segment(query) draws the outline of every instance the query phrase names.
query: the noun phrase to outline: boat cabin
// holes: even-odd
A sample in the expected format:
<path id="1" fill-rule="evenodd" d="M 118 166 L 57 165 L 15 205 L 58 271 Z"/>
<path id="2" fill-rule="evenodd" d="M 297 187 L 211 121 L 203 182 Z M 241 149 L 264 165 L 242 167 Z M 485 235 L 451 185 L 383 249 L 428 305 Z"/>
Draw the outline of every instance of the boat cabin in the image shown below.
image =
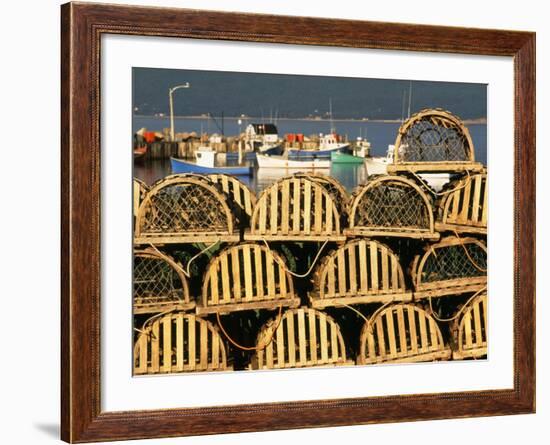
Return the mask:
<path id="1" fill-rule="evenodd" d="M 272 124 L 261 124 L 253 123 L 246 126 L 245 133 L 246 139 L 251 140 L 261 140 L 265 143 L 276 143 L 278 140 L 278 131 L 276 125 Z"/>

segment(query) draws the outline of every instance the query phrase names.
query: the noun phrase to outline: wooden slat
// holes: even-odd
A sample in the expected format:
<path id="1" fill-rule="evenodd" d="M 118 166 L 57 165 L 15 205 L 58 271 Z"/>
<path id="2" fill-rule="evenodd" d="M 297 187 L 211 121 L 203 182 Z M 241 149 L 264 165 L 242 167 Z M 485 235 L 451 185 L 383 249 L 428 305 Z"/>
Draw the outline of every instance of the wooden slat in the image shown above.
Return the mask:
<path id="1" fill-rule="evenodd" d="M 431 318 L 429 321 L 430 330 L 431 342 L 431 349 L 434 350 L 439 349 L 439 338 L 437 334 L 438 332 L 438 328 L 436 323 Z"/>
<path id="2" fill-rule="evenodd" d="M 271 341 L 266 348 L 266 367 L 270 368 L 271 370 L 274 366 L 274 341 Z M 275 336 L 275 332 L 273 332 L 272 336 Z"/>
<path id="3" fill-rule="evenodd" d="M 146 373 L 148 369 L 148 339 L 147 335 L 142 334 L 139 339 L 139 367 L 138 369 L 139 373 Z"/>
<path id="4" fill-rule="evenodd" d="M 327 276 L 328 286 L 328 294 L 331 296 L 335 295 L 336 289 L 336 268 L 334 260 L 334 258 L 330 258 L 328 266 Z"/>
<path id="5" fill-rule="evenodd" d="M 232 249 L 231 254 L 231 258 L 233 285 L 233 295 L 236 302 L 240 301 L 242 297 L 242 291 L 240 273 L 240 264 L 239 257 L 240 249 Z"/>
<path id="6" fill-rule="evenodd" d="M 225 302 L 229 302 L 232 298 L 230 283 L 229 268 L 228 261 L 228 257 L 226 254 L 222 254 L 220 259 L 221 263 L 222 285 L 222 300 Z"/>
<path id="7" fill-rule="evenodd" d="M 250 301 L 253 297 L 253 283 L 251 255 L 250 249 L 246 248 L 243 251 L 244 268 L 245 290 L 245 301 Z"/>
<path id="8" fill-rule="evenodd" d="M 414 355 L 418 353 L 418 346 L 417 335 L 415 315 L 415 311 L 412 307 L 407 307 L 407 312 L 409 324 L 409 331 L 411 342 L 411 351 Z"/>
<path id="9" fill-rule="evenodd" d="M 167 316 L 162 319 L 163 327 L 163 349 L 162 370 L 165 372 L 171 372 L 172 341 L 172 320 L 170 316 Z"/>
<path id="10" fill-rule="evenodd" d="M 386 313 L 386 322 L 388 335 L 388 339 L 390 352 L 391 357 L 394 358 L 397 354 L 397 347 L 395 335 L 395 330 L 393 316 L 393 311 L 391 310 Z"/>
<path id="11" fill-rule="evenodd" d="M 208 331 L 206 323 L 200 323 L 200 345 L 199 343 L 200 351 L 200 369 L 208 369 Z"/>
<path id="12" fill-rule="evenodd" d="M 262 235 L 267 233 L 267 202 L 269 198 L 267 194 L 261 198 L 259 204 L 259 231 Z M 270 226 L 271 228 L 271 223 Z"/>
<path id="13" fill-rule="evenodd" d="M 468 311 L 464 314 L 464 325 L 465 343 L 463 346 L 464 349 L 470 349 L 473 347 L 472 338 L 471 313 L 472 312 Z"/>
<path id="14" fill-rule="evenodd" d="M 159 362 L 160 356 L 159 358 L 160 353 L 159 348 L 160 339 L 159 332 L 159 320 L 153 322 L 152 327 L 151 350 L 151 372 L 155 373 L 160 371 Z"/>
<path id="15" fill-rule="evenodd" d="M 458 219 L 460 204 L 461 190 L 456 190 L 452 195 L 452 208 L 448 217 L 452 222 L 456 222 Z"/>
<path id="16" fill-rule="evenodd" d="M 300 222 L 301 220 L 300 215 L 301 205 L 300 200 L 301 194 L 300 179 L 294 177 L 293 182 L 293 207 L 292 205 L 293 213 L 293 219 L 292 232 L 297 235 L 300 231 Z"/>
<path id="17" fill-rule="evenodd" d="M 379 288 L 378 264 L 377 246 L 376 242 L 372 241 L 370 243 L 370 255 L 371 277 L 371 283 L 373 292 L 377 292 Z"/>
<path id="18" fill-rule="evenodd" d="M 296 364 L 296 354 L 295 341 L 294 320 L 294 316 L 289 316 L 287 319 L 287 328 L 288 336 L 287 334 L 288 342 L 288 357 L 289 355 L 288 363 L 290 367 L 294 367 Z"/>
<path id="19" fill-rule="evenodd" d="M 471 188 L 472 180 L 467 180 L 466 186 L 462 189 L 463 195 L 462 207 L 461 207 L 458 221 L 461 223 L 467 223 L 468 219 Z"/>
<path id="20" fill-rule="evenodd" d="M 284 235 L 289 233 L 289 215 L 290 199 L 291 201 L 290 194 L 290 180 L 286 180 L 282 182 L 282 193 L 280 207 L 281 205 L 281 231 Z"/>
<path id="21" fill-rule="evenodd" d="M 316 321 L 315 311 L 308 309 L 308 318 L 309 332 L 308 330 L 309 336 L 309 342 L 311 358 L 312 362 L 316 363 L 318 358 L 317 353 L 317 340 Z"/>
<path id="22" fill-rule="evenodd" d="M 311 182 L 307 180 L 304 183 L 304 233 L 308 235 L 311 231 Z"/>
<path id="23" fill-rule="evenodd" d="M 284 320 L 282 320 L 276 332 L 277 350 L 277 359 L 278 367 L 284 368 L 285 358 L 285 352 L 284 329 Z"/>
<path id="24" fill-rule="evenodd" d="M 363 239 L 359 243 L 359 252 L 360 274 L 360 289 L 362 293 L 368 293 L 368 272 L 367 268 L 366 243 Z"/>
<path id="25" fill-rule="evenodd" d="M 268 296 L 271 300 L 276 295 L 275 279 L 275 265 L 273 255 L 269 249 L 266 253 L 266 272 L 267 276 Z"/>
<path id="26" fill-rule="evenodd" d="M 322 204 L 323 200 L 323 196 L 321 187 L 318 186 L 314 187 L 315 192 L 314 193 L 315 204 L 314 227 L 314 234 L 321 234 L 323 222 L 323 208 Z"/>
<path id="27" fill-rule="evenodd" d="M 380 250 L 381 259 L 382 277 L 382 285 L 384 291 L 389 291 L 390 287 L 389 282 L 389 274 L 390 276 L 389 270 L 388 251 L 387 246 L 381 245 Z"/>
<path id="28" fill-rule="evenodd" d="M 482 330 L 479 304 L 477 302 L 473 305 L 474 321 L 475 331 L 474 329 L 475 337 L 475 341 L 474 343 L 476 347 L 478 347 L 482 345 Z"/>
<path id="29" fill-rule="evenodd" d="M 184 368 L 184 319 L 182 313 L 178 313 L 176 317 L 176 371 L 182 372 Z"/>
<path id="30" fill-rule="evenodd" d="M 190 369 L 196 369 L 196 341 L 195 336 L 196 338 L 195 331 L 196 328 L 195 323 L 195 316 L 191 314 L 188 317 L 188 327 L 187 331 L 188 337 L 189 359 L 189 365 Z"/>
<path id="31" fill-rule="evenodd" d="M 357 266 L 356 261 L 356 256 L 355 252 L 357 246 L 353 245 L 346 249 L 349 255 L 348 257 L 349 263 L 349 271 L 350 291 L 352 295 L 357 295 L 357 281 L 356 270 Z"/>
<path id="32" fill-rule="evenodd" d="M 485 226 L 487 225 L 488 205 L 488 192 L 487 190 L 488 184 L 486 180 L 483 195 L 483 201 L 482 216 L 481 221 Z"/>
<path id="33" fill-rule="evenodd" d="M 255 296 L 259 299 L 264 299 L 264 284 L 263 280 L 264 276 L 262 262 L 263 264 L 263 252 L 259 246 L 254 246 L 254 253 L 255 265 L 254 276 L 256 283 L 256 291 Z"/>
<path id="34" fill-rule="evenodd" d="M 278 186 L 273 186 L 271 189 L 271 197 L 269 209 L 270 209 L 270 230 L 271 234 L 276 234 L 278 229 L 277 219 L 278 215 L 278 192 L 279 194 Z"/>
<path id="35" fill-rule="evenodd" d="M 328 348 L 327 325 L 327 319 L 325 313 L 320 313 L 319 318 L 320 339 L 321 353 L 321 359 L 323 363 L 327 363 L 329 358 L 328 353 Z"/>
<path id="36" fill-rule="evenodd" d="M 305 315 L 304 310 L 298 310 L 297 315 L 298 313 L 298 323 L 299 345 L 299 363 L 302 365 L 306 363 L 308 359 L 307 355 L 306 342 L 306 334 Z"/>
<path id="37" fill-rule="evenodd" d="M 421 349 L 423 353 L 429 350 L 429 342 L 427 334 L 426 323 L 426 317 L 422 315 L 424 314 L 419 314 L 419 316 L 418 321 L 420 329 Z"/>
<path id="38" fill-rule="evenodd" d="M 279 275 L 280 293 L 280 297 L 282 298 L 286 298 L 288 289 L 287 288 L 287 280 L 286 282 L 287 277 L 284 265 L 279 263 Z"/>
<path id="39" fill-rule="evenodd" d="M 405 329 L 404 317 L 403 306 L 398 305 L 396 311 L 398 324 L 399 338 L 399 342 L 400 350 L 401 354 L 405 354 L 408 350 L 407 343 L 407 335 Z"/>
<path id="40" fill-rule="evenodd" d="M 379 319 L 381 320 L 375 323 L 380 356 L 385 357 L 388 353 L 385 340 L 384 331 L 383 319 Z M 372 351 L 369 351 L 370 356 L 373 357 L 375 356 L 374 347 L 374 337 L 372 339 Z"/>
<path id="41" fill-rule="evenodd" d="M 219 261 L 215 260 L 209 269 L 210 275 L 211 302 L 215 305 L 219 303 L 218 280 Z"/>
<path id="42" fill-rule="evenodd" d="M 327 194 L 324 199 L 325 203 L 326 214 L 325 215 L 325 233 L 327 234 L 331 234 L 333 230 L 333 207 L 334 205 L 331 197 Z"/>
<path id="43" fill-rule="evenodd" d="M 392 288 L 395 292 L 396 291 L 398 290 L 400 286 L 399 279 L 400 275 L 399 274 L 399 266 L 396 257 L 392 256 L 391 261 L 392 265 L 391 278 L 392 284 Z"/>
<path id="44" fill-rule="evenodd" d="M 338 360 L 339 354 L 339 344 L 338 340 L 337 331 L 335 324 L 331 323 L 330 326 L 330 330 L 331 340 L 330 338 L 331 345 L 332 361 L 335 362 Z"/>
<path id="45" fill-rule="evenodd" d="M 338 269 L 338 291 L 340 295 L 346 295 L 346 275 L 345 258 L 343 249 L 338 249 L 337 253 Z"/>
<path id="46" fill-rule="evenodd" d="M 473 203 L 472 218 L 471 218 L 473 222 L 478 222 L 479 218 L 479 213 L 481 202 L 481 194 L 482 176 L 478 175 L 478 176 L 474 177 L 474 188 Z"/>

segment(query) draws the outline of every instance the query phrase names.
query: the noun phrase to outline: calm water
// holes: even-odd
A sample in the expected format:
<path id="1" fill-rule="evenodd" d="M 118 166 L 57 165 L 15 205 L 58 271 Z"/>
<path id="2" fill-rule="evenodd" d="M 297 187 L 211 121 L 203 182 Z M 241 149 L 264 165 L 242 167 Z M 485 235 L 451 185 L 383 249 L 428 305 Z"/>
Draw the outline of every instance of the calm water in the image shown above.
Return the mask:
<path id="1" fill-rule="evenodd" d="M 382 156 L 386 154 L 388 145 L 395 143 L 399 123 L 347 121 L 335 121 L 335 126 L 338 133 L 346 136 L 351 140 L 355 140 L 360 135 L 367 138 L 371 144 L 373 156 Z M 323 174 L 329 174 L 338 180 L 350 191 L 358 184 L 366 182 L 367 178 L 366 168 L 362 165 L 334 164 L 330 170 L 317 170 Z M 328 121 L 297 120 L 279 119 L 277 124 L 280 136 L 289 133 L 302 133 L 307 136 L 312 134 L 327 133 L 330 125 Z M 134 166 L 134 175 L 149 184 L 171 173 L 169 160 L 157 160 Z M 257 193 L 262 190 L 282 176 L 287 176 L 298 170 L 260 170 L 256 168 L 252 177 L 240 177 Z M 211 119 L 201 119 L 175 118 L 175 132 L 200 132 L 214 133 L 220 131 Z M 487 154 L 487 128 L 485 124 L 470 124 L 468 128 L 472 137 L 475 149 L 476 160 L 486 164 Z M 134 132 L 145 126 L 150 131 L 161 131 L 169 126 L 169 118 L 143 117 L 133 117 L 133 128 Z M 227 117 L 224 121 L 224 134 L 229 135 L 235 135 L 239 133 L 237 119 Z M 242 123 L 240 130 L 244 131 L 247 122 Z"/>

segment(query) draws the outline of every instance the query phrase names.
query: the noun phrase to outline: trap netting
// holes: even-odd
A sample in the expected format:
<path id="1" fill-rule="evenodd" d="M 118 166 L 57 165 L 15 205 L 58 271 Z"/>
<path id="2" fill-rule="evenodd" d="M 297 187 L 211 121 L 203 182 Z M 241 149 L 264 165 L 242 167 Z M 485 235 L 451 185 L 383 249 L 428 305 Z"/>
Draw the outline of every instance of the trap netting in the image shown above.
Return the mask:
<path id="1" fill-rule="evenodd" d="M 452 245 L 442 248 L 438 248 L 435 253 L 428 255 L 423 267 L 420 278 L 422 282 L 427 283 L 436 281 L 451 280 L 459 278 L 466 278 L 486 275 L 487 261 L 487 253 L 480 243 L 471 242 L 456 245 Z"/>
<path id="2" fill-rule="evenodd" d="M 219 190 L 217 185 L 206 179 L 193 176 L 174 175 L 157 182 L 149 191 L 139 209 L 136 226 L 136 238 L 149 237 L 154 238 L 159 236 L 172 237 L 176 239 L 162 239 L 163 242 L 181 241 L 194 235 L 211 235 L 218 234 L 232 235 L 235 225 L 235 217 L 224 194 Z"/>
<path id="3" fill-rule="evenodd" d="M 437 109 L 433 110 L 423 110 L 410 118 L 400 127 L 395 147 L 396 162 L 439 162 L 474 161 L 474 156 L 472 140 L 467 129 L 457 117 L 446 111 Z"/>
<path id="4" fill-rule="evenodd" d="M 167 305 L 172 306 L 190 305 L 190 300 L 187 280 L 183 274 L 180 267 L 169 257 L 151 250 L 137 251 L 134 256 L 133 283 L 134 312 L 138 313 L 153 312 L 159 310 L 166 309 Z"/>
<path id="5" fill-rule="evenodd" d="M 349 214 L 349 234 L 372 235 L 378 235 L 381 230 L 389 236 L 429 236 L 434 235 L 433 222 L 433 211 L 431 203 L 426 195 L 413 181 L 403 177 L 395 176 L 380 176 L 360 187 L 355 191 Z"/>

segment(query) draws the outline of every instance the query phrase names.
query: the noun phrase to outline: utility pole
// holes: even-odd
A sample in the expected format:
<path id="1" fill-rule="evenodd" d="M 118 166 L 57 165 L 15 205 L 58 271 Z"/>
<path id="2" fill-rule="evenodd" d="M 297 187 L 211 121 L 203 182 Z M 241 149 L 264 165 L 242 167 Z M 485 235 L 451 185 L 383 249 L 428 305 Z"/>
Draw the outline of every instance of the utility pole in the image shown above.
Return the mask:
<path id="1" fill-rule="evenodd" d="M 184 84 L 178 85 L 169 89 L 169 94 L 170 116 L 170 132 L 171 142 L 173 142 L 175 138 L 174 127 L 174 121 L 173 100 L 173 94 L 176 90 L 184 88 L 190 88 L 190 85 L 188 81 Z"/>

